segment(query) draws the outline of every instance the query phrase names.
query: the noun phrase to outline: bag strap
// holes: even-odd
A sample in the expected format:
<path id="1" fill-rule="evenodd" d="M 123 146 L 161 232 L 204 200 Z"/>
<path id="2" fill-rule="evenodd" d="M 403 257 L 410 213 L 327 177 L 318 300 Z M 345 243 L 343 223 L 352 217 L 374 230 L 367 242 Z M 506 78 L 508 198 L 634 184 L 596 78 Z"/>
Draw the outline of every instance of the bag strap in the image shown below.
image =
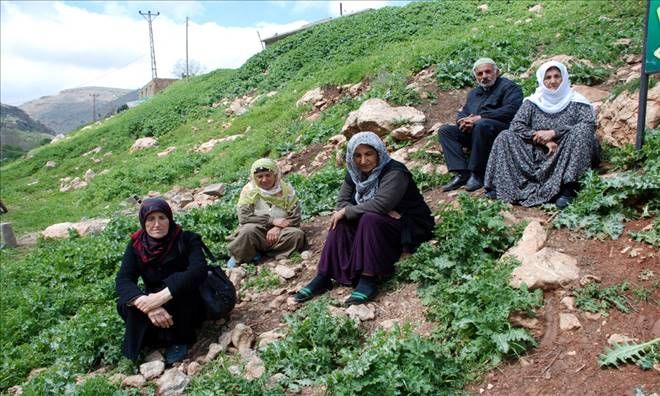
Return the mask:
<path id="1" fill-rule="evenodd" d="M 205 255 L 211 262 L 215 262 L 216 260 L 215 256 L 201 238 L 201 236 L 200 235 L 200 240 L 202 249 L 205 254 Z M 178 247 L 179 251 L 183 256 L 187 256 L 188 253 L 184 241 L 183 243 L 183 238 L 181 237 L 178 242 Z"/>

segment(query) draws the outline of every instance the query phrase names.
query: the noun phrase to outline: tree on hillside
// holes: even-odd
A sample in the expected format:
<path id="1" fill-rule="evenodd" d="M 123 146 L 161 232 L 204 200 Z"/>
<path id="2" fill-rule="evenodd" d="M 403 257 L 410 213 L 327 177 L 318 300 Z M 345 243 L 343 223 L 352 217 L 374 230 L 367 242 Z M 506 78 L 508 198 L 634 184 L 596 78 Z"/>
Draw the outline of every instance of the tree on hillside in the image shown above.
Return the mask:
<path id="1" fill-rule="evenodd" d="M 188 69 L 188 73 L 186 73 L 186 63 L 185 59 L 179 59 L 173 67 L 172 71 L 177 77 L 184 78 L 188 76 L 194 76 L 202 74 L 206 71 L 204 66 L 198 61 L 193 59 L 189 60 Z"/>

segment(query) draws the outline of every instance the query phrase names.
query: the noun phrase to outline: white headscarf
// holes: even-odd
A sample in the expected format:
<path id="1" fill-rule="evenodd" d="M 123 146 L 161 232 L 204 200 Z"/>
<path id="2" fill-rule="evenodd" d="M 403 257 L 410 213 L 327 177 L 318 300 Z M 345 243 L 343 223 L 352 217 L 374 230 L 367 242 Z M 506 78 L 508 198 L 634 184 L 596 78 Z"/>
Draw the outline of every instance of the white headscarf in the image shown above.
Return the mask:
<path id="1" fill-rule="evenodd" d="M 591 106 L 590 102 L 587 98 L 573 90 L 571 86 L 568 73 L 564 64 L 556 61 L 548 61 L 540 66 L 536 73 L 538 85 L 535 93 L 524 99 L 530 101 L 539 107 L 543 112 L 551 114 L 560 112 L 566 108 L 572 102 L 584 103 Z M 558 68 L 561 74 L 562 80 L 561 84 L 556 90 L 552 90 L 545 87 L 544 82 L 545 72 L 552 67 Z"/>
<path id="2" fill-rule="evenodd" d="M 374 198 L 379 188 L 379 176 L 385 166 L 391 159 L 383 142 L 375 133 L 368 131 L 355 134 L 349 141 L 347 145 L 346 161 L 348 172 L 355 186 L 355 199 L 358 204 Z M 354 160 L 353 156 L 356 149 L 361 143 L 370 146 L 378 153 L 378 165 L 373 169 L 369 175 L 366 175 L 360 171 Z"/>

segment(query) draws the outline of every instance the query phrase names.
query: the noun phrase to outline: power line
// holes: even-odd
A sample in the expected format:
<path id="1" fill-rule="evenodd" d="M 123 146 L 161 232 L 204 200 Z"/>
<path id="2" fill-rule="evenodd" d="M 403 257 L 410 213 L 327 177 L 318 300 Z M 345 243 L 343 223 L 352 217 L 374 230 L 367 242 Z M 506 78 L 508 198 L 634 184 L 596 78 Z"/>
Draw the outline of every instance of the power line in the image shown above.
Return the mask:
<path id="1" fill-rule="evenodd" d="M 156 79 L 157 77 L 156 61 L 153 35 L 152 24 L 152 20 L 161 14 L 159 12 L 153 13 L 149 10 L 146 14 L 139 10 L 139 14 L 143 16 L 148 22 L 150 42 L 151 59 L 152 79 Z"/>

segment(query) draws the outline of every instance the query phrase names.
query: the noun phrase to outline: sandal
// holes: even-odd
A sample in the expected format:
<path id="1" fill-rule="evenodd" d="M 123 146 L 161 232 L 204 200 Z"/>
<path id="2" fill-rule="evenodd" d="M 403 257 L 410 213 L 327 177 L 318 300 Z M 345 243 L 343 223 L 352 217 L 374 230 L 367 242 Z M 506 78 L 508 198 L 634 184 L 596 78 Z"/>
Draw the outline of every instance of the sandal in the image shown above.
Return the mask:
<path id="1" fill-rule="evenodd" d="M 363 293 L 358 291 L 353 291 L 349 297 L 345 300 L 344 305 L 348 306 L 353 305 L 358 305 L 363 304 L 372 300 L 377 295 L 377 291 L 375 291 L 369 295 Z"/>
<path id="2" fill-rule="evenodd" d="M 307 301 L 318 295 L 320 295 L 326 292 L 332 288 L 332 283 L 330 279 L 322 275 L 317 275 L 308 285 L 300 289 L 294 296 L 294 301 L 298 303 L 302 303 Z"/>

